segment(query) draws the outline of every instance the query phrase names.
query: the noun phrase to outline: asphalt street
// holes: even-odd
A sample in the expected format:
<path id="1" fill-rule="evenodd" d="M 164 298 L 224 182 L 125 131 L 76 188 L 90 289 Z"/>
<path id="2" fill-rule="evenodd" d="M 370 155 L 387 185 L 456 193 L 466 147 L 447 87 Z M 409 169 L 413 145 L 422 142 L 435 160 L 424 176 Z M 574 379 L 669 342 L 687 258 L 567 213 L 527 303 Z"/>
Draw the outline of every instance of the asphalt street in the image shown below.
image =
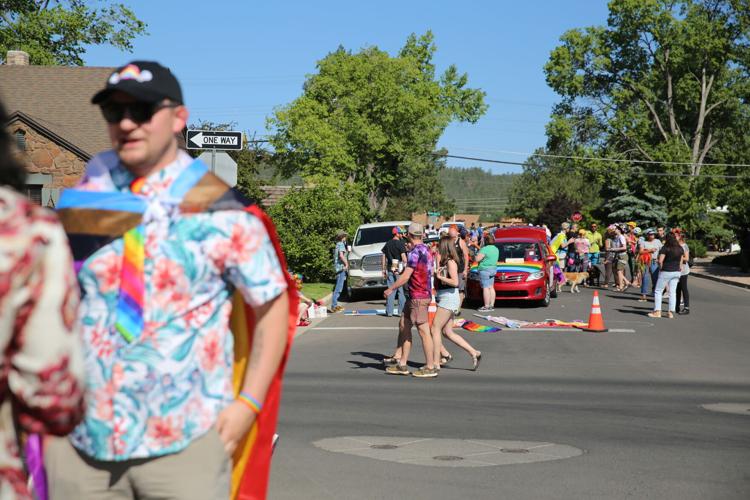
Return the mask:
<path id="1" fill-rule="evenodd" d="M 750 499 L 750 415 L 706 411 L 701 405 L 720 403 L 750 404 L 750 291 L 696 278 L 690 280 L 692 315 L 660 320 L 646 317 L 651 305 L 637 302 L 637 293 L 600 292 L 606 326 L 620 332 L 586 333 L 578 331 L 530 332 L 506 330 L 486 335 L 457 330 L 484 354 L 479 372 L 469 372 L 470 358 L 453 345 L 447 345 L 456 358 L 435 380 L 385 375 L 381 359 L 394 348 L 397 319 L 335 315 L 317 324 L 296 339 L 287 373 L 279 424 L 280 442 L 274 457 L 270 494 L 271 499 L 631 499 Z M 496 441 L 538 442 L 549 449 L 580 450 L 569 457 L 542 462 L 499 465 L 444 467 L 405 460 L 394 462 L 408 449 L 400 445 L 419 441 L 425 446 L 455 449 L 456 456 L 464 453 L 464 445 L 506 448 Z M 592 300 L 590 288 L 574 295 L 565 290 L 548 308 L 530 308 L 518 303 L 498 306 L 493 314 L 521 320 L 587 320 Z M 347 309 L 384 307 L 377 295 L 355 304 L 347 304 Z M 424 361 L 415 332 L 414 367 Z M 474 320 L 474 310 L 464 309 L 464 317 Z M 344 442 L 357 451 L 348 454 Z"/>

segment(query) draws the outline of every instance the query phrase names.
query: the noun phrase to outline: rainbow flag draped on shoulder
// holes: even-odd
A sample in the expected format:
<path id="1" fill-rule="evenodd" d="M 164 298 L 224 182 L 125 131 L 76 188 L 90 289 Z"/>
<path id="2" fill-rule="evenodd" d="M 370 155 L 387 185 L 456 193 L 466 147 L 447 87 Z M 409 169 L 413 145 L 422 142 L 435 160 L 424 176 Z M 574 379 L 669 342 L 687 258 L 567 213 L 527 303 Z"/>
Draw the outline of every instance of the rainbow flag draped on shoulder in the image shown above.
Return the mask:
<path id="1" fill-rule="evenodd" d="M 70 189 L 63 192 L 58 207 L 58 213 L 69 238 L 77 273 L 86 260 L 102 247 L 129 234 L 134 237 L 132 244 L 137 248 L 139 244 L 135 230 L 141 226 L 146 204 L 142 198 L 130 193 L 111 191 L 87 191 Z M 281 395 L 282 378 L 295 330 L 298 304 L 297 294 L 289 294 L 289 312 L 287 326 L 287 343 L 285 353 L 268 391 L 262 410 L 250 431 L 234 454 L 233 465 L 231 499 L 246 500 L 261 500 L 266 498 L 273 443 Z M 186 214 L 228 210 L 244 210 L 256 216 L 264 225 L 274 246 L 280 264 L 286 269 L 286 264 L 278 236 L 270 219 L 261 209 L 208 170 L 200 160 L 194 160 L 169 189 L 171 197 L 177 200 L 180 212 Z M 230 324 L 234 339 L 234 361 L 233 384 L 235 394 L 239 393 L 250 356 L 255 328 L 255 318 L 252 309 L 237 292 L 233 298 L 233 308 Z M 138 286 L 132 288 L 122 301 L 125 315 L 139 306 Z M 138 325 L 130 324 L 127 333 L 137 339 Z M 295 285 L 288 273 L 284 273 L 289 290 L 295 290 Z"/>

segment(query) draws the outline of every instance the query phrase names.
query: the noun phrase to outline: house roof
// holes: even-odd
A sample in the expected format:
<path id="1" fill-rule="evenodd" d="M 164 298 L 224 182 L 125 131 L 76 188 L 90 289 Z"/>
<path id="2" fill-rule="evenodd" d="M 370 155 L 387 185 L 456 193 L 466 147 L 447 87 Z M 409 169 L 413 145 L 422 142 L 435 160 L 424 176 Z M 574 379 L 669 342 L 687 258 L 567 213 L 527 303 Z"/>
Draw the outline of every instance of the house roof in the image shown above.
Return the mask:
<path id="1" fill-rule="evenodd" d="M 29 66 L 0 65 L 0 97 L 9 115 L 24 116 L 38 127 L 44 127 L 53 138 L 57 137 L 77 148 L 76 154 L 84 153 L 89 157 L 101 151 L 111 148 L 105 122 L 98 108 L 90 103 L 91 97 L 102 88 L 114 68 L 104 67 Z"/>

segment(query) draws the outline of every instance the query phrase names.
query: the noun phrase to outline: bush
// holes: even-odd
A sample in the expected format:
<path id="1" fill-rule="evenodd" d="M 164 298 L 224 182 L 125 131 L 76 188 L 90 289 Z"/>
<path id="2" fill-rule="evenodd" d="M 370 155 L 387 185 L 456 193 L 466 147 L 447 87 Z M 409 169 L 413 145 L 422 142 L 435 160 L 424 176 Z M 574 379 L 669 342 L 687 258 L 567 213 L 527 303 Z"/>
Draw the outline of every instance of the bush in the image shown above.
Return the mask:
<path id="1" fill-rule="evenodd" d="M 295 272 L 303 274 L 306 280 L 315 281 L 324 281 L 334 278 L 333 261 L 333 253 L 335 234 L 340 230 L 345 230 L 351 235 L 367 216 L 367 200 L 361 190 L 354 185 L 319 177 L 311 187 L 291 189 L 276 205 L 267 210 L 276 226 L 289 267 Z"/>
<path id="2" fill-rule="evenodd" d="M 705 244 L 701 241 L 697 240 L 687 240 L 686 242 L 688 245 L 691 257 L 696 257 L 701 258 L 706 257 L 707 253 L 707 249 Z"/>

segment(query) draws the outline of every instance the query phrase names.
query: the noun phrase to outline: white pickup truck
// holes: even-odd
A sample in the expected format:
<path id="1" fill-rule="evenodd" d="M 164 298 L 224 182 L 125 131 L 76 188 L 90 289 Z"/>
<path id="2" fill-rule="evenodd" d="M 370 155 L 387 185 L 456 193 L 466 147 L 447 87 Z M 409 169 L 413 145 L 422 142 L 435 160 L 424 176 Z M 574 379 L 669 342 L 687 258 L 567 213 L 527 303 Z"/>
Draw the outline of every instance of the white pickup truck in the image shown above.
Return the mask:
<path id="1" fill-rule="evenodd" d="M 404 230 L 410 225 L 411 221 L 388 221 L 362 225 L 358 227 L 348 251 L 349 273 L 349 287 L 352 294 L 365 289 L 381 289 L 386 287 L 386 282 L 383 276 L 382 259 L 382 249 L 385 243 L 393 237 L 392 229 L 397 226 Z"/>

